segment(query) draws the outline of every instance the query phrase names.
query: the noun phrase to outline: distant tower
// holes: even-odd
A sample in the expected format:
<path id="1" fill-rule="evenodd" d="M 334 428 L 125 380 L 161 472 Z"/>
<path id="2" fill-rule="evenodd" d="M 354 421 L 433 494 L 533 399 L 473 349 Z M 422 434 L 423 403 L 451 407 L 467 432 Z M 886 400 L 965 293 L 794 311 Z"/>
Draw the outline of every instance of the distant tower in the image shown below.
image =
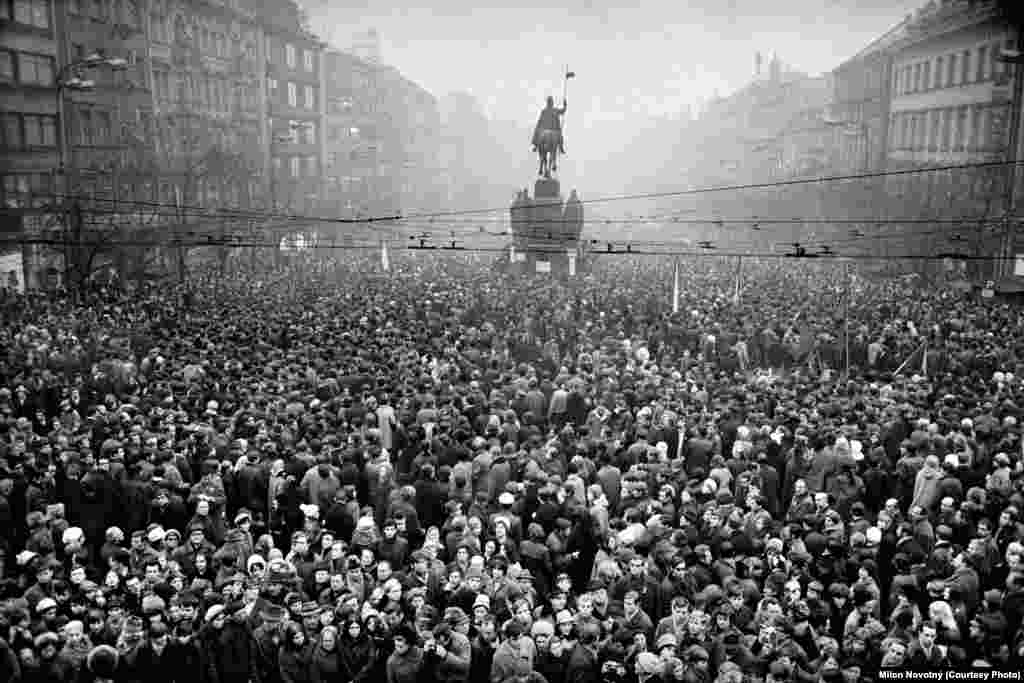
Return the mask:
<path id="1" fill-rule="evenodd" d="M 770 73 L 770 79 L 775 83 L 781 82 L 782 68 L 782 64 L 777 54 L 773 54 L 769 67 Z"/>
<path id="2" fill-rule="evenodd" d="M 757 51 L 755 57 L 755 79 L 759 79 L 761 74 L 762 60 L 762 55 L 760 51 Z"/>

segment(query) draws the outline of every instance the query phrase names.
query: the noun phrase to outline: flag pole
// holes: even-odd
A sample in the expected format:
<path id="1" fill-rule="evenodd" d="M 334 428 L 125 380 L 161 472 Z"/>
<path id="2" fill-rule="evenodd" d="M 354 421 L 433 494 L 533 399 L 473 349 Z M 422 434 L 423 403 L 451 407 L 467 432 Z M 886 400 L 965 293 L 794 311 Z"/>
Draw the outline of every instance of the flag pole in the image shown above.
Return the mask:
<path id="1" fill-rule="evenodd" d="M 677 258 L 674 263 L 673 276 L 673 284 L 672 307 L 673 314 L 677 314 L 679 310 L 679 261 Z"/>
<path id="2" fill-rule="evenodd" d="M 566 62 L 563 72 L 563 104 L 565 103 L 567 95 L 567 86 L 569 78 L 568 64 Z M 564 118 L 561 122 L 561 134 L 564 142 L 564 132 L 566 121 L 565 123 Z"/>
<path id="3" fill-rule="evenodd" d="M 927 339 L 913 351 L 897 369 L 893 374 L 900 374 L 903 369 L 907 366 L 919 350 L 923 350 L 927 344 Z"/>
<path id="4" fill-rule="evenodd" d="M 850 356 L 849 313 L 850 285 L 850 263 L 844 264 L 845 277 L 844 280 L 844 345 L 845 367 L 845 375 L 847 379 L 849 378 L 851 361 Z"/>

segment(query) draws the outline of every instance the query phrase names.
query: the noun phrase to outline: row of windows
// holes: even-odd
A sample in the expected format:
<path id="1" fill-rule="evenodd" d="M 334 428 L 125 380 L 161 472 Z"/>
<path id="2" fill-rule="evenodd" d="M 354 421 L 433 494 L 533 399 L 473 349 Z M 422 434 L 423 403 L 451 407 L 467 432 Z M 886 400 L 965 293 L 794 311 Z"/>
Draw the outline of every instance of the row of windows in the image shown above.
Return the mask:
<path id="1" fill-rule="evenodd" d="M 319 176 L 318 161 L 316 156 L 292 156 L 288 158 L 288 173 L 291 178 L 310 178 Z M 276 175 L 280 175 L 284 167 L 284 158 L 275 156 L 273 159 L 273 168 Z"/>
<path id="2" fill-rule="evenodd" d="M 7 150 L 26 150 L 36 148 L 54 148 L 57 144 L 57 117 L 52 115 L 30 114 L 11 112 L 0 112 L 0 146 Z"/>
<path id="3" fill-rule="evenodd" d="M 225 79 L 200 75 L 177 75 L 161 70 L 155 70 L 153 74 L 153 86 L 157 99 L 163 101 L 194 102 L 205 109 L 224 112 L 233 111 L 236 107 L 249 111 L 257 111 L 259 104 L 259 86 L 237 84 Z"/>
<path id="4" fill-rule="evenodd" d="M 135 27 L 140 27 L 139 19 L 140 15 L 139 11 L 138 0 L 68 0 L 68 13 L 83 16 L 102 21 L 112 21 L 119 24 Z"/>
<path id="5" fill-rule="evenodd" d="M 376 154 L 378 158 L 382 156 L 378 150 L 367 148 L 358 148 L 349 150 L 343 153 L 331 152 L 327 153 L 327 166 L 331 168 L 335 167 L 341 159 L 353 162 L 368 161 L 372 160 Z"/>
<path id="6" fill-rule="evenodd" d="M 275 138 L 290 138 L 292 142 L 300 144 L 307 144 L 311 145 L 317 143 L 317 127 L 315 122 L 311 121 L 301 122 L 297 120 L 289 120 L 286 127 L 277 130 L 275 126 L 275 119 L 268 117 L 268 126 Z"/>
<path id="7" fill-rule="evenodd" d="M 195 31 L 192 37 L 201 52 L 226 59 L 244 55 L 254 60 L 257 55 L 257 49 L 253 36 L 247 36 L 243 42 L 242 36 L 230 36 L 224 32 L 203 27 Z M 155 42 L 171 43 L 176 33 L 184 40 L 187 33 L 182 21 L 177 32 L 171 18 L 165 15 L 155 14 L 150 16 L 151 37 Z"/>
<path id="8" fill-rule="evenodd" d="M 102 146 L 117 144 L 114 128 L 114 118 L 111 112 L 103 109 L 81 106 L 75 110 L 74 140 L 77 145 L 90 146 Z"/>
<path id="9" fill-rule="evenodd" d="M 299 51 L 294 44 L 287 43 L 284 45 L 285 61 L 289 69 L 296 69 L 298 66 L 298 55 Z M 315 57 L 314 52 L 308 49 L 301 49 L 302 59 L 302 67 L 306 72 L 311 73 L 315 71 Z M 272 45 L 272 51 L 276 51 Z"/>
<path id="10" fill-rule="evenodd" d="M 52 202 L 53 178 L 50 173 L 14 173 L 0 175 L 0 196 L 2 205 L 9 208 L 14 208 L 30 206 L 43 206 Z"/>
<path id="11" fill-rule="evenodd" d="M 287 103 L 289 107 L 297 108 L 301 107 L 310 110 L 316 110 L 316 88 L 311 85 L 303 85 L 302 90 L 301 106 L 299 96 L 299 85 L 292 82 L 286 82 Z M 281 99 L 279 84 L 276 79 L 271 78 L 267 80 L 268 96 L 271 102 Z"/>
<path id="12" fill-rule="evenodd" d="M 47 29 L 51 27 L 52 19 L 50 12 L 49 0 L 0 0 L 0 18 L 33 27 Z"/>
<path id="13" fill-rule="evenodd" d="M 0 49 L 0 83 L 18 83 L 30 85 L 53 86 L 55 78 L 55 66 L 54 59 L 49 56 Z"/>
<path id="14" fill-rule="evenodd" d="M 362 133 L 361 129 L 357 127 L 330 126 L 328 129 L 327 140 L 331 142 L 336 142 L 344 138 L 359 139 Z"/>
<path id="15" fill-rule="evenodd" d="M 983 45 L 974 50 L 969 49 L 902 66 L 893 71 L 893 86 L 896 94 L 900 95 L 994 79 L 998 79 L 1007 72 L 1007 67 L 999 58 L 1003 43 L 997 42 L 988 45 Z M 1012 40 L 1005 41 L 1006 48 L 1012 47 Z"/>
<path id="16" fill-rule="evenodd" d="M 890 117 L 890 146 L 895 149 L 939 152 L 994 151 L 1002 147 L 1000 120 L 1005 116 L 1005 105 L 964 106 L 894 114 Z"/>

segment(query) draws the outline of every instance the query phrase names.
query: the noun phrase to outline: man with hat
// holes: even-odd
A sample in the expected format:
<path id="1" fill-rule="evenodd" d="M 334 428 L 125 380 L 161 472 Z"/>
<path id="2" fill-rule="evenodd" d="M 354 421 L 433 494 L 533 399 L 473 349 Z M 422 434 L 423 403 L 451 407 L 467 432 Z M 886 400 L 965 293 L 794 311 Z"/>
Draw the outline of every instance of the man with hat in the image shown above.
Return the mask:
<path id="1" fill-rule="evenodd" d="M 258 646 L 243 616 L 239 619 L 238 615 L 243 613 L 244 605 L 240 600 L 223 605 L 214 605 L 209 608 L 206 615 L 208 628 L 202 640 L 202 647 L 207 655 L 220 683 L 247 683 L 260 680 L 258 667 L 259 659 Z"/>
<path id="2" fill-rule="evenodd" d="M 267 602 L 263 602 L 258 612 L 254 617 L 258 623 L 253 632 L 253 637 L 258 646 L 259 658 L 257 666 L 260 672 L 260 680 L 265 682 L 277 680 L 279 674 L 278 667 L 278 656 L 282 643 L 282 628 L 286 618 L 286 610 L 281 606 Z"/>
<path id="3" fill-rule="evenodd" d="M 190 523 L 187 529 L 188 538 L 182 545 L 175 550 L 171 557 L 181 568 L 187 574 L 195 574 L 195 558 L 200 554 L 212 559 L 217 549 L 206 538 L 206 526 L 199 520 Z"/>

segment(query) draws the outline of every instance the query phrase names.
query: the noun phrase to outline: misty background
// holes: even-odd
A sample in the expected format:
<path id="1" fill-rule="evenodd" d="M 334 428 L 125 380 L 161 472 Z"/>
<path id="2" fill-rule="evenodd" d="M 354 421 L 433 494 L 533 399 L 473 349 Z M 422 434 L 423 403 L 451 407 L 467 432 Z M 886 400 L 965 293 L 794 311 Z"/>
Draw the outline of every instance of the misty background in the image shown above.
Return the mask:
<path id="1" fill-rule="evenodd" d="M 709 130 L 697 131 L 690 121 L 717 96 L 726 97 L 754 80 L 756 52 L 761 52 L 765 65 L 774 54 L 788 70 L 814 76 L 828 72 L 921 5 L 920 0 L 784 0 L 767 4 L 759 0 L 697 0 L 686 3 L 641 0 L 622 6 L 596 1 L 572 2 L 558 8 L 532 2 L 513 7 L 490 0 L 469 3 L 459 0 L 414 7 L 385 0 L 347 2 L 304 0 L 311 26 L 324 40 L 345 49 L 370 29 L 378 31 L 381 61 L 395 67 L 436 96 L 443 115 L 489 128 L 491 148 L 468 150 L 466 161 L 481 178 L 481 185 L 507 185 L 509 201 L 515 188 L 530 185 L 536 173 L 536 157 L 529 144 L 534 124 L 547 94 L 561 100 L 565 65 L 578 75 L 568 83 L 569 109 L 564 121 L 568 156 L 559 161 L 563 192 L 575 187 L 585 197 L 673 190 L 699 181 L 702 154 L 693 137 L 707 138 Z M 596 213 L 619 216 L 650 210 L 650 201 L 593 208 Z M 490 193 L 467 205 L 474 188 L 467 188 L 459 208 L 483 208 Z"/>

